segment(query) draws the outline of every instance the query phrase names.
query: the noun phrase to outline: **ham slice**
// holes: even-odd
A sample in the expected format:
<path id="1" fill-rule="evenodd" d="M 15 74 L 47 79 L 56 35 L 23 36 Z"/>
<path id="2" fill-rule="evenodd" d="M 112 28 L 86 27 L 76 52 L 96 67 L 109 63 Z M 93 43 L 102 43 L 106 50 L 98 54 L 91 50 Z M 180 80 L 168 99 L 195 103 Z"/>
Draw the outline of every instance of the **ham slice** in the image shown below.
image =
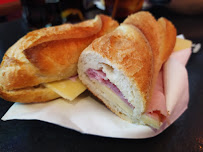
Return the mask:
<path id="1" fill-rule="evenodd" d="M 159 73 L 157 81 L 154 89 L 153 92 L 151 100 L 147 103 L 146 111 L 145 113 L 149 116 L 155 119 L 159 119 L 162 123 L 164 121 L 168 114 L 166 105 L 166 101 L 164 93 L 163 77 L 163 73 L 162 69 Z"/>
<path id="2" fill-rule="evenodd" d="M 101 70 L 98 70 L 92 69 L 91 68 L 87 70 L 86 73 L 90 79 L 94 79 L 105 85 L 109 88 L 117 95 L 127 104 L 133 109 L 134 109 L 134 106 L 130 103 L 128 101 L 123 95 L 121 91 L 118 89 L 116 85 L 110 82 L 108 78 L 107 78 L 105 73 Z"/>
<path id="3" fill-rule="evenodd" d="M 164 72 L 160 71 L 156 85 L 153 92 L 152 99 L 148 102 L 145 114 L 146 114 L 156 120 L 163 122 L 167 116 L 168 115 L 166 107 L 166 103 L 163 86 L 163 73 Z M 117 95 L 127 104 L 133 109 L 136 108 L 130 103 L 129 103 L 127 99 L 126 100 L 124 96 L 122 93 L 117 87 L 116 85 L 110 82 L 106 75 L 102 70 L 98 70 L 92 69 L 91 68 L 87 70 L 86 73 L 90 79 L 94 79 L 105 85 L 109 88 Z"/>

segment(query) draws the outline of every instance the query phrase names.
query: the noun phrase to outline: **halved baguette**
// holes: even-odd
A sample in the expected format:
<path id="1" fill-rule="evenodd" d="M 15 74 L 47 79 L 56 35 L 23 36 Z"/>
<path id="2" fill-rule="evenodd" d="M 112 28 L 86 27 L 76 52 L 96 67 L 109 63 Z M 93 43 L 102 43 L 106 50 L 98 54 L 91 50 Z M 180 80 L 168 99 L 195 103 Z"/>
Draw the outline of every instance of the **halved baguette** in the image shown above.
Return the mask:
<path id="1" fill-rule="evenodd" d="M 43 86 L 44 83 L 56 81 L 66 79 L 77 74 L 77 63 L 81 52 L 95 39 L 115 29 L 118 25 L 118 23 L 109 17 L 103 15 L 99 15 L 94 18 L 96 19 L 89 20 L 76 24 L 66 24 L 58 26 L 40 29 L 29 33 L 23 37 L 12 46 L 8 49 L 4 56 L 1 64 L 0 73 L 0 96 L 8 101 L 28 103 L 33 102 L 43 102 L 57 98 L 60 96 L 48 88 Z"/>
<path id="2" fill-rule="evenodd" d="M 96 96 L 113 112 L 120 117 L 131 122 L 145 124 L 158 128 L 161 123 L 158 122 L 158 126 L 155 126 L 151 120 L 147 122 L 142 120 L 142 117 L 145 113 L 148 103 L 150 102 L 154 86 L 158 76 L 159 71 L 162 65 L 170 55 L 175 44 L 176 34 L 176 30 L 172 23 L 166 19 L 161 19 L 157 22 L 151 14 L 147 12 L 140 12 L 130 16 L 117 28 L 112 32 L 97 39 L 83 51 L 79 59 L 78 66 L 78 71 L 79 77 L 91 92 Z"/>

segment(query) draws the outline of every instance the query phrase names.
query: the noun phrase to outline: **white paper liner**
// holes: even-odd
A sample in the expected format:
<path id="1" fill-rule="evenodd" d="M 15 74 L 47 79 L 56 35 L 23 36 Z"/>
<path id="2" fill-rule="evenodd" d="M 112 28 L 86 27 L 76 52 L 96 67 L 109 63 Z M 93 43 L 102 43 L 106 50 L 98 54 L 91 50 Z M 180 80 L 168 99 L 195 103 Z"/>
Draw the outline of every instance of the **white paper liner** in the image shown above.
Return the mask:
<path id="1" fill-rule="evenodd" d="M 163 124 L 159 130 L 153 129 L 147 126 L 132 124 L 119 118 L 104 106 L 104 105 L 85 94 L 82 95 L 70 103 L 64 99 L 58 99 L 47 103 L 27 104 L 15 103 L 7 112 L 2 118 L 2 120 L 20 119 L 27 120 L 40 120 L 51 123 L 55 124 L 81 132 L 81 133 L 97 135 L 108 137 L 127 138 L 135 138 L 133 139 L 153 137 L 157 135 L 163 131 L 175 121 L 187 108 L 188 103 L 189 99 L 188 82 L 188 78 L 187 73 L 185 66 L 188 60 L 191 53 L 191 49 L 186 49 L 186 50 L 175 52 L 170 56 L 168 60 L 164 65 L 163 69 L 164 77 L 164 83 L 167 108 L 170 114 L 168 121 Z"/>

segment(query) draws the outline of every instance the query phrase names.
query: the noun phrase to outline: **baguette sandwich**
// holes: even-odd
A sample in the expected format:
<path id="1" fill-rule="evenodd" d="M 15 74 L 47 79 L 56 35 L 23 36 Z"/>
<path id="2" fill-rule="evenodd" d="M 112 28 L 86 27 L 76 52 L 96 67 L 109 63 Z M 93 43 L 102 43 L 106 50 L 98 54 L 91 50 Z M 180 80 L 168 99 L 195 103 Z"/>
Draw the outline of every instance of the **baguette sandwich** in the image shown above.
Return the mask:
<path id="1" fill-rule="evenodd" d="M 66 24 L 58 26 L 40 29 L 29 33 L 16 42 L 15 44 L 8 49 L 3 58 L 0 69 L 0 96 L 4 99 L 9 101 L 26 103 L 37 102 L 43 102 L 51 100 L 60 97 L 59 93 L 50 87 L 49 83 L 67 79 L 76 75 L 77 75 L 77 63 L 80 55 L 83 50 L 95 39 L 115 29 L 118 25 L 118 23 L 109 17 L 103 15 L 99 15 L 94 18 L 96 19 L 89 20 L 76 24 Z M 72 83 L 70 87 L 74 87 Z"/>
<path id="2" fill-rule="evenodd" d="M 161 97 L 161 101 L 154 100 L 154 93 L 157 88 L 156 85 L 160 70 L 164 62 L 165 62 L 172 52 L 176 41 L 176 30 L 173 24 L 165 18 L 159 18 L 157 21 L 150 13 L 142 11 L 144 12 L 139 12 L 130 16 L 118 27 L 113 31 L 95 40 L 84 50 L 80 56 L 78 64 L 78 74 L 80 79 L 94 95 L 98 97 L 110 110 L 123 119 L 133 123 L 144 124 L 148 125 L 154 128 L 159 128 L 162 123 L 166 118 L 168 114 L 164 97 Z"/>

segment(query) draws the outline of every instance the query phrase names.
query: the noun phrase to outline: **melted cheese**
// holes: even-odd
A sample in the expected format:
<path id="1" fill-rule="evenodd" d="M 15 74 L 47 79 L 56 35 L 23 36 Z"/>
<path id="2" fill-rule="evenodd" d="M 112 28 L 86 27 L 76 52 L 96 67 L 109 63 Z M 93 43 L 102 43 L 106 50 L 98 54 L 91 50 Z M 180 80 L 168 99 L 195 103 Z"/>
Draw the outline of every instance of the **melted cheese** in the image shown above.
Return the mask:
<path id="1" fill-rule="evenodd" d="M 43 84 L 48 88 L 49 88 L 58 94 L 62 97 L 69 100 L 73 100 L 83 92 L 86 90 L 86 86 L 83 85 L 81 81 L 80 81 L 78 77 L 75 81 L 69 80 L 65 80 L 54 82 Z"/>
<path id="2" fill-rule="evenodd" d="M 174 49 L 174 51 L 184 50 L 185 49 L 193 47 L 192 46 L 192 41 L 184 39 L 178 38 L 176 38 L 176 43 Z"/>

